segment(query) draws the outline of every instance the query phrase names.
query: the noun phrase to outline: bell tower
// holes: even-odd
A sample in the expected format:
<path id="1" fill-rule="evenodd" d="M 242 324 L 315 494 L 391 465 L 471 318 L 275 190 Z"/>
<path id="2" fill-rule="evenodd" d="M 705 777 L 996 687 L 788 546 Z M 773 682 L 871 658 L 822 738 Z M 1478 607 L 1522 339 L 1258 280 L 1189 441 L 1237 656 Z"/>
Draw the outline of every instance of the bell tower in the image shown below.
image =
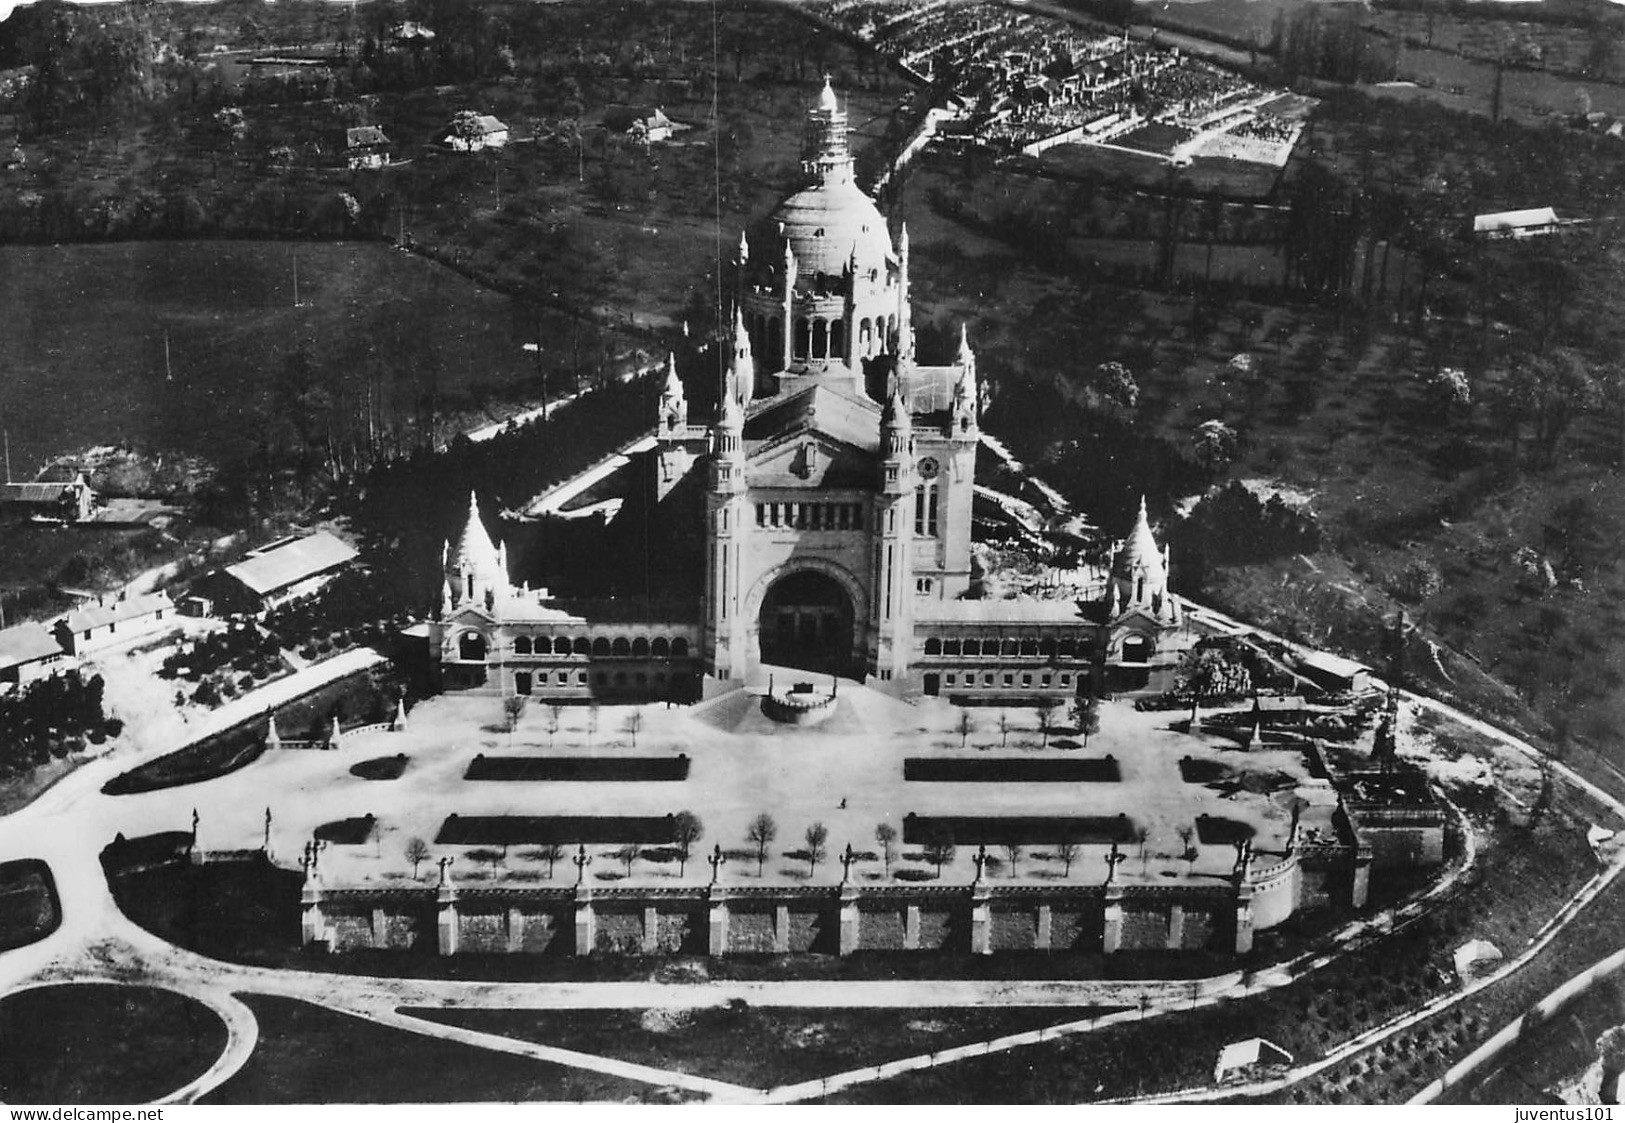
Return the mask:
<path id="1" fill-rule="evenodd" d="M 874 497 L 873 582 L 871 633 L 874 637 L 871 672 L 883 682 L 902 678 L 907 674 L 913 639 L 912 610 L 914 591 L 912 585 L 913 520 L 912 509 L 916 481 L 912 420 L 899 383 L 895 381 L 881 419 L 881 454 L 879 487 Z"/>

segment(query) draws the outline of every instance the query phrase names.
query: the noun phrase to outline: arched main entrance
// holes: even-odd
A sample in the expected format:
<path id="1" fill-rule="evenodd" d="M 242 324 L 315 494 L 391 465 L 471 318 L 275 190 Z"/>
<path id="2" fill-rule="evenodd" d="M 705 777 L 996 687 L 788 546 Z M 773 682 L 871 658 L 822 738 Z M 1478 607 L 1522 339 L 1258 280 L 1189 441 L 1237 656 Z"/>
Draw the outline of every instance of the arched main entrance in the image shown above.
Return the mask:
<path id="1" fill-rule="evenodd" d="M 768 589 L 760 610 L 759 629 L 761 662 L 830 674 L 850 674 L 853 660 L 854 607 L 849 595 L 836 579 L 820 571 L 800 570 L 782 577 Z"/>

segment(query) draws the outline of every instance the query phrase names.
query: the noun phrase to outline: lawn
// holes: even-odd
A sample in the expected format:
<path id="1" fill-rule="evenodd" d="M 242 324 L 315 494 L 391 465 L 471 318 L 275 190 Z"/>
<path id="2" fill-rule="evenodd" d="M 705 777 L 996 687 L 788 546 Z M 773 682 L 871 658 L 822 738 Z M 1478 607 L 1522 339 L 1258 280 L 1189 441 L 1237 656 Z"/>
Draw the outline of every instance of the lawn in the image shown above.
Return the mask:
<path id="1" fill-rule="evenodd" d="M 217 1016 L 197 1001 L 169 991 L 104 984 L 71 984 L 34 989 L 0 997 L 0 1098 L 9 1104 L 128 1104 L 148 1102 L 175 1090 L 205 1071 L 226 1044 L 226 1029 Z"/>
<path id="2" fill-rule="evenodd" d="M 429 394 L 445 416 L 493 399 L 536 397 L 536 359 L 521 350 L 522 343 L 582 334 L 582 353 L 601 356 L 597 328 L 573 326 L 471 282 L 443 267 L 377 243 L 293 243 L 240 241 L 167 241 L 104 245 L 0 246 L 0 301 L 12 322 L 27 327 L 0 336 L 0 364 L 9 374 L 0 387 L 0 409 L 11 434 L 12 462 L 19 475 L 53 454 L 122 441 L 147 449 L 199 455 L 217 463 L 246 455 L 277 432 L 267 419 L 280 410 L 279 379 L 295 350 L 310 355 L 315 377 L 349 417 L 364 426 L 369 405 L 376 423 L 410 443 Z M 573 380 L 572 351 L 554 346 L 543 357 L 555 387 Z M 294 268 L 298 268 L 299 304 L 293 300 Z"/>
<path id="3" fill-rule="evenodd" d="M 13 949 L 43 939 L 57 928 L 61 920 L 60 905 L 49 866 L 36 859 L 19 859 L 0 863 L 0 951 Z"/>
<path id="4" fill-rule="evenodd" d="M 402 1011 L 428 1020 L 611 1057 L 757 1088 L 775 1087 L 1038 1028 L 1102 1016 L 1116 1008 L 994 1007 L 990 1008 L 816 1009 L 741 1006 L 677 1011 L 531 1010 L 437 1010 L 408 1008 Z"/>
<path id="5" fill-rule="evenodd" d="M 647 1085 L 503 1053 L 425 1037 L 291 999 L 247 994 L 243 999 L 253 1010 L 261 1028 L 258 1043 L 245 1066 L 199 1102 L 209 1104 L 445 1103 L 559 1101 L 621 1101 L 642 1097 L 651 1090 Z"/>

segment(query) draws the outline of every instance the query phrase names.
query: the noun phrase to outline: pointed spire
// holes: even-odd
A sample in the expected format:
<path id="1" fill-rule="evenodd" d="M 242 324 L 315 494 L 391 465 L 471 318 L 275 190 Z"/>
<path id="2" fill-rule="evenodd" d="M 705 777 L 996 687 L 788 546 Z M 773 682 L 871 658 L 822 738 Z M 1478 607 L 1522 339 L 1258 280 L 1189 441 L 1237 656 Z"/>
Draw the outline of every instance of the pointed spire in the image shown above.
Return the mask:
<path id="1" fill-rule="evenodd" d="M 407 716 L 404 704 L 404 697 L 397 700 L 397 706 L 395 716 L 391 723 L 391 731 L 396 732 L 400 732 L 406 730 L 407 726 Z"/>
<path id="2" fill-rule="evenodd" d="M 454 600 L 452 588 L 449 579 L 443 579 L 441 595 L 441 606 L 440 613 L 442 618 L 449 616 L 454 606 Z"/>
<path id="3" fill-rule="evenodd" d="M 267 748 L 280 748 L 282 742 L 275 718 L 274 713 L 269 716 L 267 732 L 265 742 Z"/>
<path id="4" fill-rule="evenodd" d="M 719 412 L 719 423 L 722 428 L 738 431 L 743 428 L 743 411 L 739 400 L 735 393 L 729 392 L 723 394 Z"/>
<path id="5" fill-rule="evenodd" d="M 750 249 L 746 231 L 742 228 L 740 236 L 737 254 L 739 264 L 744 265 L 749 261 Z"/>
<path id="6" fill-rule="evenodd" d="M 664 395 L 681 398 L 683 394 L 683 386 L 678 374 L 675 362 L 675 356 L 673 352 L 668 352 L 668 364 L 663 391 Z"/>
<path id="7" fill-rule="evenodd" d="M 332 729 L 329 741 L 329 747 L 333 748 L 337 748 L 341 741 L 342 737 L 342 731 L 339 718 L 335 713 L 332 723 Z"/>
<path id="8" fill-rule="evenodd" d="M 911 430 L 911 420 L 910 413 L 902 392 L 901 380 L 894 378 L 890 395 L 882 413 L 882 426 L 901 431 Z"/>
<path id="9" fill-rule="evenodd" d="M 899 247 L 899 256 L 906 261 L 910 250 L 910 240 L 906 220 L 900 224 Z"/>
<path id="10" fill-rule="evenodd" d="M 826 112 L 836 112 L 839 108 L 836 96 L 833 90 L 830 76 L 826 74 L 824 80 L 824 84 L 819 96 L 818 105 L 819 110 Z"/>

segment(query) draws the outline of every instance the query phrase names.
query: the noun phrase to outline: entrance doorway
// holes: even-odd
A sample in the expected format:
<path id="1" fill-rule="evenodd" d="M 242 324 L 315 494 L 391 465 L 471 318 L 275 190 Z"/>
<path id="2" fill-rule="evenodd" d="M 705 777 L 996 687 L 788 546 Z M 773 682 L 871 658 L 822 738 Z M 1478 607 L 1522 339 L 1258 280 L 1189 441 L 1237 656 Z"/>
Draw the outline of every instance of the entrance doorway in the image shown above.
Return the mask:
<path id="1" fill-rule="evenodd" d="M 818 572 L 804 571 L 787 575 L 770 588 L 764 600 L 759 621 L 761 659 L 766 663 L 830 674 L 849 674 L 853 660 L 854 605 L 845 591 L 835 579 Z"/>

